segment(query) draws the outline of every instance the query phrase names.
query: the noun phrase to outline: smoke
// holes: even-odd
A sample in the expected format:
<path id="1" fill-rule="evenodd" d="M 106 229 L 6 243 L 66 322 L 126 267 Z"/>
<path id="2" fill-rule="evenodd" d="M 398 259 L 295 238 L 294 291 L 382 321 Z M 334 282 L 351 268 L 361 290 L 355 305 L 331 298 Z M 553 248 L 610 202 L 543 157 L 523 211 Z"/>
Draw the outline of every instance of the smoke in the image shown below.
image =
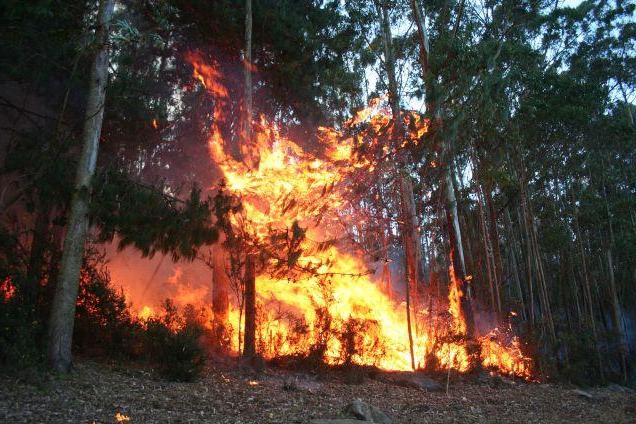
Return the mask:
<path id="1" fill-rule="evenodd" d="M 156 312 L 160 310 L 165 300 L 169 298 L 180 308 L 185 307 L 188 303 L 198 307 L 210 307 L 212 300 L 211 296 L 212 288 L 212 270 L 202 262 L 198 260 L 190 262 L 182 261 L 174 262 L 170 255 L 156 255 L 152 258 L 143 258 L 139 252 L 131 247 L 118 252 L 117 245 L 118 240 L 116 238 L 112 243 L 106 246 L 106 256 L 113 286 L 123 291 L 133 310 L 138 312 L 147 306 Z"/>

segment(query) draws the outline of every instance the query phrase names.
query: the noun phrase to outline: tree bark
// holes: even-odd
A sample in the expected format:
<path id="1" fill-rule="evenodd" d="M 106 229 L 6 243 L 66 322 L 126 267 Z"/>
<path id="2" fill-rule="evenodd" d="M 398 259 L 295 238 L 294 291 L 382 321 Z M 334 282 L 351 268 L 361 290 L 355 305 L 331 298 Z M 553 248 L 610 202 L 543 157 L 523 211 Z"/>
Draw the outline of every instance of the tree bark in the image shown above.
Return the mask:
<path id="1" fill-rule="evenodd" d="M 114 0 L 101 0 L 97 17 L 97 27 L 96 36 L 97 45 L 93 60 L 83 134 L 83 147 L 76 174 L 75 189 L 71 202 L 67 234 L 65 239 L 58 280 L 52 306 L 48 331 L 48 360 L 51 367 L 58 372 L 69 372 L 72 367 L 72 339 L 79 282 L 79 275 L 84 253 L 86 236 L 88 229 L 88 215 L 91 191 L 91 182 L 95 169 L 104 111 L 105 92 L 108 75 L 108 41 L 109 27 L 114 7 Z"/>
<path id="2" fill-rule="evenodd" d="M 255 297 L 256 293 L 255 284 L 255 266 L 252 255 L 248 255 L 246 259 L 245 268 L 245 302 L 245 320 L 244 341 L 243 358 L 250 360 L 254 359 L 256 355 L 256 310 Z"/>

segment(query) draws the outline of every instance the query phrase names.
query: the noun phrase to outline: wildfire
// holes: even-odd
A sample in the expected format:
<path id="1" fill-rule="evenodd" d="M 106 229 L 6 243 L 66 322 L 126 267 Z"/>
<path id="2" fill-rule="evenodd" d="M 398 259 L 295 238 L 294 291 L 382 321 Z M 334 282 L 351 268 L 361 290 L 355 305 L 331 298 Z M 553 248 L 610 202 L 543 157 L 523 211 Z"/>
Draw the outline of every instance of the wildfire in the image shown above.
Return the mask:
<path id="1" fill-rule="evenodd" d="M 358 112 L 342 129 L 318 128 L 324 156 L 312 154 L 284 136 L 278 127 L 262 116 L 254 122 L 251 153 L 257 160 L 244 161 L 234 158 L 216 123 L 211 128 L 208 146 L 212 158 L 222 171 L 227 189 L 241 199 L 243 210 L 230 218 L 237 232 L 247 233 L 263 242 L 275 231 L 286 232 L 296 224 L 306 230 L 294 268 L 283 278 L 263 267 L 256 279 L 259 312 L 257 336 L 259 352 L 267 358 L 320 351 L 325 361 L 331 364 L 351 363 L 376 366 L 386 370 L 412 370 L 406 321 L 407 313 L 405 304 L 396 301 L 375 281 L 363 257 L 345 242 L 328 243 L 343 236 L 342 222 L 356 217 L 347 216 L 353 189 L 367 178 L 399 149 L 411 143 L 416 145 L 427 130 L 427 122 L 417 113 L 404 113 L 405 136 L 400 146 L 392 146 L 373 136 L 352 136 L 352 128 L 368 127 L 366 134 L 376 134 L 389 127 L 391 115 L 386 98 L 373 99 L 368 107 Z M 459 306 L 462 294 L 452 266 L 450 272 L 451 283 L 448 302 L 450 315 L 448 324 L 433 326 L 432 310 L 415 311 L 416 323 L 413 338 L 414 356 L 419 367 L 426 367 L 431 359 L 441 368 L 465 372 L 475 365 L 465 341 L 466 323 Z M 529 363 L 519 348 L 518 339 L 507 345 L 497 342 L 492 335 L 478 339 L 482 347 L 481 360 L 484 366 L 496 368 L 505 373 L 525 377 L 531 374 Z M 219 72 L 193 53 L 188 58 L 194 67 L 194 75 L 217 100 L 214 116 L 222 120 L 224 103 L 228 96 Z M 239 328 L 239 311 L 235 309 L 229 312 L 229 320 Z M 372 154 L 358 155 L 360 143 L 367 143 Z M 234 336 L 234 349 L 239 350 L 239 336 Z M 271 257 L 267 265 L 282 259 Z"/>

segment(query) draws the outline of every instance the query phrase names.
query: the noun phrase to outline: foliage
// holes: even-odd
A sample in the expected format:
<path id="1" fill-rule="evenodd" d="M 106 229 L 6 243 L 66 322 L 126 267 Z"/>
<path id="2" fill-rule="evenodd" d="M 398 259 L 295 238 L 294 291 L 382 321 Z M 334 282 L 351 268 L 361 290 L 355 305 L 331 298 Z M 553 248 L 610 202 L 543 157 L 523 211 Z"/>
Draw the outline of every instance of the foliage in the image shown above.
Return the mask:
<path id="1" fill-rule="evenodd" d="M 192 307 L 187 307 L 182 316 L 178 315 L 176 310 L 170 301 L 165 302 L 165 315 L 160 318 L 152 318 L 146 323 L 147 329 L 145 334 L 146 352 L 150 359 L 158 364 L 160 371 L 168 378 L 175 381 L 192 381 L 199 377 L 205 363 L 204 351 L 200 344 L 200 340 L 204 333 L 204 329 L 200 318 Z"/>

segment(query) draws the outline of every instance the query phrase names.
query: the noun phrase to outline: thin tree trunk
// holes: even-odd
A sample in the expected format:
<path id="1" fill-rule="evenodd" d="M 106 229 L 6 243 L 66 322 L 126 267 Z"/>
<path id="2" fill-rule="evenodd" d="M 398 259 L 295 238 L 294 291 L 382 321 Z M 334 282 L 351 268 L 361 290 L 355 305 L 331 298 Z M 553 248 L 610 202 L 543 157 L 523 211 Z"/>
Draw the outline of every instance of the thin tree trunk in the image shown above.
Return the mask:
<path id="1" fill-rule="evenodd" d="M 528 290 L 528 300 L 530 311 L 530 321 L 532 326 L 535 327 L 536 319 L 534 296 L 534 289 L 532 267 L 532 251 L 530 237 L 529 235 L 528 222 L 526 211 L 526 202 L 527 204 L 525 185 L 521 180 L 520 185 L 521 207 L 519 221 L 522 226 L 522 232 L 524 236 L 525 242 L 526 275 Z"/>
<path id="2" fill-rule="evenodd" d="M 29 266 L 28 264 L 26 283 L 23 289 L 24 301 L 30 315 L 34 314 L 40 284 L 43 274 L 43 268 L 45 265 L 45 258 L 50 238 L 50 218 L 52 210 L 50 203 L 46 199 L 42 199 L 37 210 L 33 232 L 31 247 L 29 255 Z"/>
<path id="3" fill-rule="evenodd" d="M 413 295 L 416 291 L 419 278 L 419 237 L 415 223 L 416 216 L 413 191 L 411 179 L 406 170 L 407 162 L 404 152 L 401 148 L 398 152 L 397 165 L 397 177 L 400 191 L 402 216 L 404 223 L 402 228 L 405 257 L 406 294 L 407 302 L 407 328 L 409 340 L 409 346 L 412 366 L 415 370 L 415 364 L 411 321 L 410 317 L 413 300 Z M 403 133 L 399 103 L 400 102 L 395 70 L 395 62 L 393 50 L 392 39 L 387 6 L 383 1 L 378 7 L 380 15 L 381 27 L 389 89 L 390 102 L 393 118 L 393 136 L 395 145 L 399 146 Z"/>
<path id="4" fill-rule="evenodd" d="M 503 268 L 499 240 L 499 235 L 497 225 L 496 215 L 494 206 L 494 202 L 492 198 L 492 191 L 489 185 L 483 188 L 486 205 L 489 213 L 490 221 L 489 220 L 490 228 L 490 236 L 492 252 L 493 268 L 493 272 L 498 313 L 501 312 L 502 308 L 500 290 L 502 283 Z"/>
<path id="5" fill-rule="evenodd" d="M 452 162 L 451 149 L 449 143 L 445 143 L 443 151 L 447 157 L 445 167 L 445 190 L 446 200 L 445 204 L 446 208 L 448 238 L 450 245 L 450 259 L 452 264 L 451 279 L 455 281 L 460 296 L 459 305 L 462 314 L 465 320 L 466 332 L 465 336 L 473 339 L 474 323 L 473 311 L 470 302 L 470 287 L 465 276 L 465 266 L 460 229 L 457 212 L 457 204 L 454 189 L 452 170 Z M 424 82 L 428 80 L 429 74 L 429 49 L 427 32 L 424 15 L 418 0 L 412 0 L 411 5 L 418 30 L 420 47 L 420 58 Z M 438 125 L 441 124 L 441 107 L 433 104 L 429 87 L 426 88 L 426 102 L 427 110 L 435 116 Z"/>
<path id="6" fill-rule="evenodd" d="M 483 205 L 483 192 L 479 177 L 475 156 L 473 152 L 473 170 L 477 195 L 477 203 L 480 222 L 479 228 L 481 233 L 482 247 L 486 260 L 486 269 L 489 286 L 489 290 L 491 303 L 491 310 L 493 311 L 497 310 L 498 312 L 495 291 L 496 286 L 493 280 L 493 270 L 491 266 L 489 241 L 489 237 L 487 233 L 487 228 Z"/>
<path id="7" fill-rule="evenodd" d="M 623 328 L 623 322 L 621 309 L 617 293 L 614 276 L 612 254 L 611 248 L 607 248 L 607 257 L 609 273 L 609 285 L 610 297 L 612 304 L 612 313 L 614 329 L 618 339 L 619 351 L 619 355 L 622 377 L 624 383 L 627 383 L 627 368 L 626 364 L 627 348 L 627 343 Z"/>
<path id="8" fill-rule="evenodd" d="M 245 83 L 244 102 L 244 129 L 242 151 L 244 159 L 251 168 L 255 165 L 251 151 L 252 145 L 252 65 L 251 61 L 252 53 L 252 0 L 246 0 L 245 31 L 244 72 Z M 245 293 L 244 305 L 245 311 L 245 319 L 244 342 L 243 357 L 249 360 L 253 360 L 256 356 L 256 298 L 255 275 L 255 266 L 253 254 L 248 253 L 246 258 L 244 275 Z"/>
<path id="9" fill-rule="evenodd" d="M 589 326 L 592 333 L 594 347 L 597 359 L 599 374 L 601 381 L 604 382 L 604 374 L 603 363 L 600 350 L 593 308 L 593 302 L 587 268 L 587 264 L 583 242 L 578 220 L 578 208 L 577 210 L 574 194 L 574 188 L 571 189 L 573 213 L 573 221 L 577 237 L 577 243 L 579 248 L 579 252 L 581 265 L 581 270 L 584 292 L 588 314 Z"/>
<path id="10" fill-rule="evenodd" d="M 470 300 L 468 283 L 465 277 L 461 260 L 460 250 L 461 242 L 457 214 L 456 200 L 451 178 L 450 167 L 447 167 L 445 187 L 446 201 L 446 217 L 448 237 L 450 248 L 450 253 L 449 258 L 451 267 L 450 272 L 451 284 L 455 284 L 455 289 L 459 298 L 459 315 L 460 324 L 463 328 L 463 336 L 469 339 L 474 338 L 474 317 Z"/>
<path id="11" fill-rule="evenodd" d="M 250 167 L 255 166 L 252 149 L 252 120 L 253 110 L 252 87 L 252 0 L 246 0 L 245 7 L 245 34 L 244 67 L 244 109 L 243 142 L 241 146 L 241 152 L 244 159 Z"/>
<path id="12" fill-rule="evenodd" d="M 243 357 L 249 360 L 255 359 L 256 353 L 256 313 L 255 296 L 256 292 L 255 287 L 255 265 L 252 255 L 248 255 L 246 259 L 245 268 L 245 298 L 244 302 L 245 306 L 245 319 L 244 342 Z"/>
<path id="13" fill-rule="evenodd" d="M 212 308 L 214 316 L 213 326 L 216 338 L 219 342 L 218 346 L 223 353 L 228 346 L 223 346 L 222 342 L 226 337 L 226 331 L 228 318 L 229 302 L 229 279 L 226 268 L 225 252 L 221 245 L 221 240 L 213 247 L 212 258 Z"/>
<path id="14" fill-rule="evenodd" d="M 527 316 L 526 303 L 524 299 L 524 294 L 521 283 L 520 279 L 519 268 L 517 263 L 516 254 L 515 252 L 518 251 L 515 234 L 513 229 L 512 222 L 510 215 L 509 209 L 507 206 L 505 210 L 506 216 L 506 220 L 508 236 L 510 244 L 510 252 L 511 264 L 515 282 L 517 289 L 521 306 L 522 316 L 523 321 L 527 321 Z"/>
<path id="15" fill-rule="evenodd" d="M 95 52 L 91 71 L 85 122 L 82 135 L 83 147 L 76 174 L 75 189 L 71 202 L 70 215 L 68 219 L 68 228 L 60 267 L 60 271 L 52 306 L 48 332 L 48 359 L 51 367 L 58 372 L 69 372 L 72 367 L 72 339 L 79 282 L 79 275 L 84 253 L 86 236 L 88 229 L 88 215 L 91 191 L 91 182 L 95 169 L 104 111 L 105 92 L 108 75 L 108 33 L 114 7 L 114 0 L 101 0 L 97 17 L 97 39 L 98 46 Z"/>

